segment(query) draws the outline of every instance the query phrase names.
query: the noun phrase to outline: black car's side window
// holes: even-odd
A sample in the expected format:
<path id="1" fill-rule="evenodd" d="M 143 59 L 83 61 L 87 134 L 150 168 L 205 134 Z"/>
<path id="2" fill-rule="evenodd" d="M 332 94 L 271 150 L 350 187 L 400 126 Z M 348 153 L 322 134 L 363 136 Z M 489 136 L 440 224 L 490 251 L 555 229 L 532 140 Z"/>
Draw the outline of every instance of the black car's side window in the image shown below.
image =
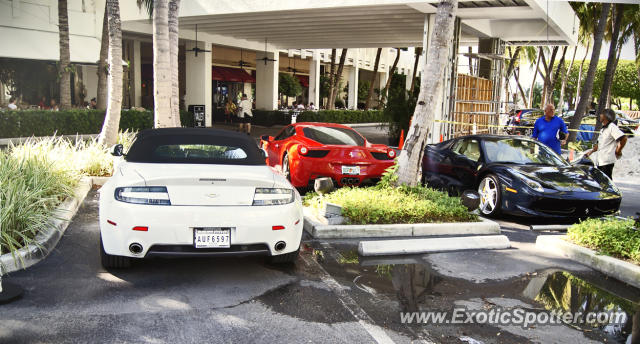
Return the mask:
<path id="1" fill-rule="evenodd" d="M 295 128 L 292 126 L 288 126 L 279 134 L 275 137 L 275 140 L 283 140 L 288 138 L 294 135 L 295 133 Z"/>
<path id="2" fill-rule="evenodd" d="M 462 155 L 473 161 L 478 161 L 481 155 L 480 152 L 480 145 L 478 139 L 463 139 L 465 140 L 460 140 L 455 143 L 452 149 L 453 152 L 457 154 Z"/>

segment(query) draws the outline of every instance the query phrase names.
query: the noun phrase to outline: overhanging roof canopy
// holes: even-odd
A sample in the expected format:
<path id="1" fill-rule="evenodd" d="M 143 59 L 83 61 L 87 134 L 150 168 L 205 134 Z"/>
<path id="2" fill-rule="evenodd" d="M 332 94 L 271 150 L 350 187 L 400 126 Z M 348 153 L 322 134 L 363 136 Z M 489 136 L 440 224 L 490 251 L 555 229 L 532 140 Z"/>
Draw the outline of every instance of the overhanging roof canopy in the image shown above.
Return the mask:
<path id="1" fill-rule="evenodd" d="M 355 48 L 421 46 L 426 15 L 436 12 L 437 0 L 289 0 L 270 1 L 250 0 L 231 2 L 223 0 L 194 0 L 182 2 L 180 13 L 180 31 L 193 30 L 197 23 L 199 32 L 215 36 L 228 36 L 248 42 L 263 42 L 267 39 L 272 46 L 282 49 L 313 48 Z M 568 2 L 540 0 L 498 0 L 478 1 L 460 0 L 458 14 L 462 21 L 462 41 L 476 39 L 480 37 L 495 37 L 507 41 L 534 44 L 549 42 L 556 44 L 574 44 L 577 36 L 573 11 Z M 126 20 L 149 22 L 148 16 L 142 15 L 122 18 Z"/>

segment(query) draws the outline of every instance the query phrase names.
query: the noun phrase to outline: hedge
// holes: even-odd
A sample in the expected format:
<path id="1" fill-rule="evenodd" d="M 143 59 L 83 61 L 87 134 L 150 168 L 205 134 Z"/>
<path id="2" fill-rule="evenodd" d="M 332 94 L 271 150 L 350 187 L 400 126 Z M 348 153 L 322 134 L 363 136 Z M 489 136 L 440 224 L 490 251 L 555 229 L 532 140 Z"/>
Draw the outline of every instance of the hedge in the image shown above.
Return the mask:
<path id="1" fill-rule="evenodd" d="M 0 138 L 7 138 L 37 136 L 49 136 L 55 133 L 59 135 L 92 134 L 96 134 L 101 131 L 105 114 L 104 110 L 93 110 L 75 109 L 64 111 L 32 110 L 16 111 L 6 111 L 0 112 Z M 124 130 L 135 131 L 153 127 L 153 113 L 149 111 L 124 110 L 120 120 L 120 129 Z M 181 110 L 181 122 L 183 126 L 193 126 L 193 114 Z"/>
<path id="2" fill-rule="evenodd" d="M 75 109 L 64 111 L 32 110 L 14 111 L 0 111 L 0 138 L 7 138 L 37 136 L 49 136 L 55 133 L 59 135 L 96 134 L 101 131 L 105 113 L 103 110 L 93 110 Z M 383 111 L 327 110 L 319 111 L 305 111 L 300 113 L 297 118 L 297 122 L 363 123 L 384 122 Z M 122 112 L 120 123 L 120 130 L 137 131 L 153 127 L 153 113 L 149 111 L 126 110 Z M 291 123 L 291 113 L 284 111 L 274 111 L 254 110 L 253 124 L 262 126 L 285 125 Z M 181 126 L 192 127 L 194 122 L 192 112 L 181 111 Z M 224 121 L 224 115 L 215 110 L 213 119 L 218 123 Z"/>

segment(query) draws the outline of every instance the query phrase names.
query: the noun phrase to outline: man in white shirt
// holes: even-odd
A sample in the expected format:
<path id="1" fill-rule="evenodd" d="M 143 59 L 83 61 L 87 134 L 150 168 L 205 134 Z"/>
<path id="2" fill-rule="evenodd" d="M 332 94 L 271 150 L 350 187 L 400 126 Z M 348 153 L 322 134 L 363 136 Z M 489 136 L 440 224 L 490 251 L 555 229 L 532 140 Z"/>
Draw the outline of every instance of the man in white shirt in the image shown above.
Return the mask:
<path id="1" fill-rule="evenodd" d="M 598 138 L 598 142 L 593 149 L 587 152 L 585 156 L 589 156 L 594 152 L 598 152 L 596 159 L 596 166 L 610 178 L 612 179 L 613 168 L 616 160 L 620 158 L 622 154 L 622 150 L 627 142 L 627 138 L 614 122 L 616 115 L 612 109 L 605 109 L 600 115 L 600 120 L 603 125 Z"/>
<path id="2" fill-rule="evenodd" d="M 253 104 L 248 99 L 246 94 L 244 93 L 238 106 L 238 110 L 237 115 L 239 119 L 239 124 L 240 122 L 239 129 L 241 131 L 245 131 L 249 136 L 251 129 L 251 121 L 253 116 L 252 111 Z"/>
<path id="3" fill-rule="evenodd" d="M 8 105 L 8 109 L 11 110 L 17 110 L 16 100 L 15 98 L 11 98 L 9 103 Z"/>

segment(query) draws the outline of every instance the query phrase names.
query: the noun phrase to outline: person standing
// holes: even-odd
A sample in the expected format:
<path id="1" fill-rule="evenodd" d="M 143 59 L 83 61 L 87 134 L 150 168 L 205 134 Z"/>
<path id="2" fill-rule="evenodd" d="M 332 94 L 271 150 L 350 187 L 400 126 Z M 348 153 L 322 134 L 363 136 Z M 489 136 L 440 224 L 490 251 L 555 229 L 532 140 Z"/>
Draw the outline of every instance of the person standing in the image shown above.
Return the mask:
<path id="1" fill-rule="evenodd" d="M 598 169 L 599 169 L 611 179 L 613 170 L 616 160 L 622 156 L 622 150 L 626 144 L 627 138 L 615 123 L 616 115 L 612 109 L 605 109 L 600 115 L 600 120 L 602 124 L 597 143 L 586 155 L 588 157 L 594 152 L 598 152 L 595 163 Z"/>
<path id="2" fill-rule="evenodd" d="M 14 97 L 12 97 L 9 102 L 8 107 L 9 110 L 17 110 L 18 108 L 16 104 L 16 98 Z"/>
<path id="3" fill-rule="evenodd" d="M 43 96 L 40 101 L 38 106 L 40 110 L 48 109 L 47 102 L 46 103 L 46 98 L 47 97 Z"/>
<path id="4" fill-rule="evenodd" d="M 244 130 L 250 136 L 251 128 L 251 121 L 253 116 L 252 111 L 252 107 L 253 105 L 251 101 L 249 101 L 246 94 L 243 94 L 240 102 L 238 106 L 238 115 L 240 122 L 239 128 L 242 132 Z"/>
<path id="5" fill-rule="evenodd" d="M 533 130 L 532 137 L 543 143 L 553 149 L 556 153 L 561 154 L 561 145 L 566 144 L 566 136 L 568 132 L 565 122 L 555 115 L 555 108 L 553 104 L 546 104 L 544 111 L 544 115 L 536 120 Z M 559 131 L 561 136 L 562 141 L 558 140 Z"/>
<path id="6" fill-rule="evenodd" d="M 227 97 L 227 101 L 225 105 L 225 123 L 229 122 L 230 124 L 232 121 L 231 119 L 233 114 L 235 114 L 237 110 L 237 106 L 236 105 L 233 101 L 231 97 Z"/>

